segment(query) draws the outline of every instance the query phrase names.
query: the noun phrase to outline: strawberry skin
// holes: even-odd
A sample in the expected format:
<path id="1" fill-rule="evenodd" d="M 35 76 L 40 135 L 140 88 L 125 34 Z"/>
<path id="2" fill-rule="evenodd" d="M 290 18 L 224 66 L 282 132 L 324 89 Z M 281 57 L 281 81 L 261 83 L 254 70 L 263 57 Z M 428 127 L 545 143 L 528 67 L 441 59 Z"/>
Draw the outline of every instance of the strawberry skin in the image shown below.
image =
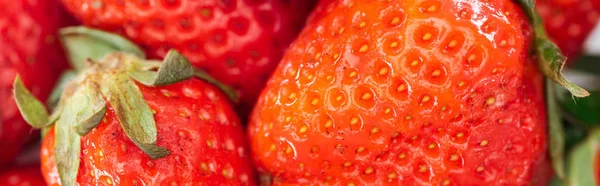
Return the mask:
<path id="1" fill-rule="evenodd" d="M 596 153 L 594 160 L 595 161 L 594 164 L 594 168 L 595 174 L 596 184 L 600 184 L 600 153 Z"/>
<path id="2" fill-rule="evenodd" d="M 158 137 L 157 145 L 168 148 L 171 154 L 161 159 L 151 160 L 149 156 L 144 153 L 124 134 L 111 106 L 109 108 L 101 123 L 82 139 L 81 163 L 77 180 L 80 185 L 143 185 L 153 184 L 162 185 L 187 185 L 193 183 L 203 183 L 207 185 L 233 185 L 237 184 L 246 185 L 253 185 L 256 181 L 249 159 L 249 153 L 244 140 L 244 134 L 238 118 L 233 110 L 229 105 L 229 100 L 216 88 L 209 84 L 197 79 L 191 79 L 182 82 L 158 88 L 153 88 L 138 84 L 146 100 L 154 112 L 157 125 Z M 54 133 L 52 129 L 43 141 L 41 152 L 42 171 L 47 183 L 51 185 L 60 185 L 58 174 L 54 162 Z"/>
<path id="3" fill-rule="evenodd" d="M 0 183 L 4 186 L 46 186 L 46 185 L 42 176 L 39 165 L 38 166 L 18 167 L 8 169 L 0 173 Z"/>
<path id="4" fill-rule="evenodd" d="M 0 17 L 0 114 L 0 148 L 2 152 L 0 156 L 0 166 L 9 162 L 13 159 L 23 144 L 27 142 L 31 129 L 22 118 L 13 99 L 12 90 L 12 84 L 16 75 L 20 74 L 25 84 L 40 100 L 45 100 L 53 86 L 55 81 L 59 74 L 67 65 L 61 46 L 57 39 L 57 29 L 70 23 L 70 19 L 66 15 L 57 0 L 36 0 L 24 1 L 0 0 L 0 9 L 2 13 Z"/>
<path id="5" fill-rule="evenodd" d="M 588 35 L 600 20 L 600 1 L 596 0 L 536 0 L 536 7 L 540 15 L 545 20 L 545 27 L 549 35 L 567 57 L 574 58 L 579 54 Z"/>
<path id="6" fill-rule="evenodd" d="M 255 102 L 266 81 L 280 60 L 283 53 L 289 44 L 297 35 L 311 6 L 314 1 L 296 0 L 289 1 L 271 0 L 248 1 L 242 0 L 170 0 L 166 1 L 146 0 L 62 0 L 67 8 L 86 25 L 122 34 L 142 46 L 150 57 L 161 58 L 172 48 L 182 52 L 196 67 L 204 69 L 217 79 L 224 83 L 235 87 L 241 97 L 237 107 L 244 119 Z"/>
<path id="7" fill-rule="evenodd" d="M 405 1 L 393 0 L 379 1 L 365 0 L 343 1 L 320 1 L 301 35 L 290 47 L 262 93 L 253 112 L 248 128 L 253 156 L 260 171 L 271 178 L 263 177 L 277 185 L 545 185 L 551 176 L 547 154 L 546 118 L 543 77 L 537 69 L 537 62 L 528 55 L 532 32 L 525 15 L 515 2 L 500 0 L 474 1 L 457 0 L 443 1 Z"/>

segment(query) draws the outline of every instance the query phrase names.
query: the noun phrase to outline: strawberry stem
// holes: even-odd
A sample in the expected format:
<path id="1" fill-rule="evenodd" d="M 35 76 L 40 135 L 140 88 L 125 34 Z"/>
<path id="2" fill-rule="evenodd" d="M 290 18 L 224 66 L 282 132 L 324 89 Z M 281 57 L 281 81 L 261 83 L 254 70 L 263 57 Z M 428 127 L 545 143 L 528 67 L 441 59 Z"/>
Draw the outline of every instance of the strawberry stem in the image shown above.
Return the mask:
<path id="1" fill-rule="evenodd" d="M 67 52 L 69 61 L 74 68 L 79 71 L 85 68 L 87 59 L 98 60 L 105 56 L 107 54 L 115 52 L 123 52 L 135 55 L 142 59 L 145 59 L 145 54 L 139 47 L 132 42 L 118 35 L 102 31 L 81 26 L 62 28 L 60 31 L 60 37 Z"/>
<path id="2" fill-rule="evenodd" d="M 550 79 L 559 84 L 566 89 L 573 95 L 577 97 L 584 97 L 589 96 L 589 92 L 582 88 L 572 83 L 565 78 L 562 73 L 563 66 L 565 65 L 566 57 L 562 55 L 559 49 L 549 38 L 546 32 L 542 19 L 535 9 L 535 4 L 533 0 L 519 0 L 522 8 L 528 16 L 531 24 L 534 30 L 534 42 L 535 50 L 538 55 L 538 64 L 543 73 Z"/>

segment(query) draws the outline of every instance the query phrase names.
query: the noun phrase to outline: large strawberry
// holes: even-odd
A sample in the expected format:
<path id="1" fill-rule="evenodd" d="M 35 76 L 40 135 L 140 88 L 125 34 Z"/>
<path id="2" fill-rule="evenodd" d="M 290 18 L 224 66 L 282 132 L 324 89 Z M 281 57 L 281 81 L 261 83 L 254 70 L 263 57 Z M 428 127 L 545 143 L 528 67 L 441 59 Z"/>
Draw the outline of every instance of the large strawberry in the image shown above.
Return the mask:
<path id="1" fill-rule="evenodd" d="M 25 1 L 19 0 L 0 0 L 0 45 L 0 148 L 2 152 L 0 156 L 0 166 L 10 162 L 28 139 L 31 129 L 25 122 L 20 115 L 12 97 L 11 87 L 16 74 L 20 74 L 25 85 L 32 90 L 34 95 L 43 100 L 47 98 L 54 83 L 60 73 L 67 65 L 64 55 L 56 36 L 58 27 L 71 23 L 57 0 L 29 0 Z"/>
<path id="2" fill-rule="evenodd" d="M 49 129 L 42 145 L 42 170 L 48 184 L 68 186 L 77 185 L 188 185 L 195 183 L 204 183 L 208 185 L 253 185 L 255 180 L 241 124 L 230 104 L 230 100 L 214 85 L 215 81 L 202 72 L 193 69 L 191 64 L 176 51 L 170 51 L 163 61 L 143 60 L 138 49 L 130 48 L 132 44 L 117 36 L 81 27 L 63 29 L 63 38 L 67 45 L 79 43 L 77 47 L 67 46 L 72 57 L 76 53 L 96 57 L 87 61 L 88 67 L 84 69 L 65 86 L 55 111 L 49 116 L 44 110 L 43 106 L 33 98 L 17 79 L 14 86 L 15 96 L 20 109 L 33 126 Z M 116 50 L 137 51 L 132 53 L 113 53 L 105 55 L 100 54 Z"/>
<path id="3" fill-rule="evenodd" d="M 164 57 L 169 49 L 174 48 L 181 52 L 197 67 L 203 68 L 217 79 L 236 88 L 240 96 L 238 109 L 243 117 L 250 111 L 266 81 L 281 58 L 284 51 L 300 30 L 306 16 L 315 0 L 291 0 L 286 1 L 276 0 L 170 0 L 163 1 L 151 0 L 102 0 L 62 0 L 67 8 L 86 25 L 119 33 L 126 36 L 142 46 L 150 57 Z"/>
<path id="4" fill-rule="evenodd" d="M 560 48 L 566 56 L 572 58 L 577 57 L 588 35 L 600 20 L 600 1 L 596 0 L 537 0 L 536 5 L 537 9 L 545 22 L 545 27 L 550 37 Z"/>
<path id="5" fill-rule="evenodd" d="M 249 131 L 253 155 L 266 180 L 285 185 L 305 184 L 310 185 L 544 185 L 552 174 L 547 153 L 548 143 L 544 89 L 544 78 L 538 69 L 538 63 L 546 75 L 570 89 L 575 95 L 584 96 L 587 92 L 565 81 L 560 72 L 564 59 L 553 44 L 546 38 L 540 19 L 533 9 L 532 1 L 521 1 L 523 9 L 513 1 L 501 0 L 486 0 L 476 1 L 454 0 L 443 1 L 391 0 L 381 1 L 363 0 L 345 1 L 321 1 L 299 38 L 293 43 L 264 90 L 250 119 Z M 540 55 L 530 55 L 532 48 Z"/>

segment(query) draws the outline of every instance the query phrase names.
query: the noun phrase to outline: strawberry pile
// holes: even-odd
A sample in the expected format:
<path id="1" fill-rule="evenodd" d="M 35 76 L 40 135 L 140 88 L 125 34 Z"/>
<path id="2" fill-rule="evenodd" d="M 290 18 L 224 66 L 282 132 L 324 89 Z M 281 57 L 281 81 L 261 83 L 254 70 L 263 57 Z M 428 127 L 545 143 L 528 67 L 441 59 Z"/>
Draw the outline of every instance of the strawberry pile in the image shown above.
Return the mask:
<path id="1" fill-rule="evenodd" d="M 251 110 L 266 81 L 279 62 L 285 49 L 295 38 L 304 22 L 304 18 L 310 10 L 316 0 L 166 0 L 162 1 L 142 0 L 114 0 L 108 1 L 86 0 L 63 0 L 65 7 L 85 25 L 121 34 L 139 44 L 151 58 L 163 58 L 169 49 L 176 49 L 186 56 L 194 66 L 201 68 L 219 80 L 235 88 L 240 98 L 236 105 L 237 110 L 244 119 Z"/>
<path id="2" fill-rule="evenodd" d="M 58 28 L 74 23 L 72 19 L 64 12 L 58 0 L 40 0 L 26 1 L 0 0 L 0 15 L 0 148 L 2 152 L 0 156 L 0 167 L 5 166 L 11 162 L 22 148 L 22 146 L 30 141 L 33 132 L 20 115 L 12 95 L 12 86 L 15 75 L 20 74 L 25 85 L 33 90 L 33 94 L 42 100 L 46 100 L 62 70 L 66 68 L 68 64 L 58 40 Z"/>
<path id="3" fill-rule="evenodd" d="M 600 2 L 593 0 L 377 0 L 0 0 L 0 118 L 0 185 L 299 185 L 533 185 L 600 185 L 600 87 L 596 59 L 582 54 L 582 44 L 600 19 Z M 563 74 L 563 65 L 570 64 Z"/>

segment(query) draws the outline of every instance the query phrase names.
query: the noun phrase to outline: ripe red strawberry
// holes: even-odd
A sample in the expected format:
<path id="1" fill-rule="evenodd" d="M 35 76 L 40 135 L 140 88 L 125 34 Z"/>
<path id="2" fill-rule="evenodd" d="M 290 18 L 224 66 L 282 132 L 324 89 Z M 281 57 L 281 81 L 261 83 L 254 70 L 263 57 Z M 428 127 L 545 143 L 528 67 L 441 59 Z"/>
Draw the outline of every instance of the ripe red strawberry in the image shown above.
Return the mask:
<path id="1" fill-rule="evenodd" d="M 594 167 L 596 183 L 598 185 L 600 185 L 600 152 L 597 152 L 594 159 L 595 163 L 594 161 Z"/>
<path id="2" fill-rule="evenodd" d="M 289 1 L 271 0 L 170 0 L 163 1 L 145 0 L 121 0 L 117 1 L 79 0 L 62 0 L 67 8 L 86 25 L 93 27 L 116 32 L 126 36 L 142 46 L 150 57 L 164 57 L 168 50 L 172 48 L 179 50 L 197 67 L 202 68 L 219 80 L 237 89 L 240 96 L 238 109 L 243 117 L 250 111 L 266 81 L 280 60 L 284 51 L 300 30 L 306 16 L 315 0 L 293 0 Z"/>
<path id="3" fill-rule="evenodd" d="M 43 141 L 41 155 L 42 171 L 49 185 L 190 185 L 194 183 L 204 183 L 208 185 L 254 185 L 255 179 L 241 124 L 227 97 L 216 86 L 191 76 L 200 72 L 195 72 L 185 58 L 173 50 L 166 57 L 162 64 L 155 61 L 145 61 L 133 55 L 122 53 L 112 53 L 101 59 L 88 61 L 89 67 L 85 69 L 65 88 L 56 111 L 49 117 L 38 111 L 43 108 L 27 105 L 29 99 L 24 88 L 20 87 L 19 82 L 15 82 L 15 93 L 18 103 L 26 118 L 42 118 L 36 122 L 31 122 L 33 126 L 44 127 L 54 121 L 56 122 Z M 70 34 L 82 30 L 76 37 L 63 36 L 66 40 L 98 36 L 97 32 L 81 28 L 62 31 Z M 69 53 L 74 54 L 73 47 L 68 46 Z M 97 44 L 89 43 L 89 47 L 97 47 Z"/>
<path id="4" fill-rule="evenodd" d="M 38 166 L 29 166 L 27 167 L 20 167 L 8 169 L 0 173 L 0 185 L 7 186 L 46 186 L 45 182 L 41 174 L 40 167 Z"/>
<path id="5" fill-rule="evenodd" d="M 300 37 L 293 43 L 262 93 L 250 120 L 249 131 L 253 156 L 262 172 L 271 176 L 269 180 L 276 184 L 289 185 L 301 184 L 312 185 L 545 185 L 552 174 L 547 154 L 546 114 L 543 77 L 537 68 L 537 57 L 549 76 L 560 80 L 558 71 L 549 72 L 548 61 L 559 67 L 565 61 L 544 35 L 543 27 L 537 18 L 533 19 L 534 32 L 527 16 L 535 17 L 531 1 L 522 2 L 527 14 L 514 1 L 498 0 L 466 1 L 462 0 L 437 1 L 379 1 L 365 0 L 343 1 L 332 0 L 320 2 Z M 545 55 L 529 56 L 532 46 Z M 535 36 L 537 45 L 529 46 Z"/>
<path id="6" fill-rule="evenodd" d="M 536 0 L 537 9 L 545 22 L 545 27 L 549 35 L 567 57 L 574 58 L 579 54 L 586 38 L 595 26 L 600 20 L 600 1 L 596 0 Z"/>
<path id="7" fill-rule="evenodd" d="M 28 135 L 33 132 L 20 115 L 12 97 L 11 87 L 16 74 L 20 74 L 23 81 L 27 87 L 33 90 L 34 95 L 43 100 L 47 98 L 58 75 L 67 65 L 62 49 L 56 38 L 57 28 L 64 26 L 70 22 L 57 0 L 30 0 L 26 1 L 0 0 L 0 42 L 0 148 L 2 152 L 0 156 L 0 166 L 10 162 L 28 139 Z"/>

